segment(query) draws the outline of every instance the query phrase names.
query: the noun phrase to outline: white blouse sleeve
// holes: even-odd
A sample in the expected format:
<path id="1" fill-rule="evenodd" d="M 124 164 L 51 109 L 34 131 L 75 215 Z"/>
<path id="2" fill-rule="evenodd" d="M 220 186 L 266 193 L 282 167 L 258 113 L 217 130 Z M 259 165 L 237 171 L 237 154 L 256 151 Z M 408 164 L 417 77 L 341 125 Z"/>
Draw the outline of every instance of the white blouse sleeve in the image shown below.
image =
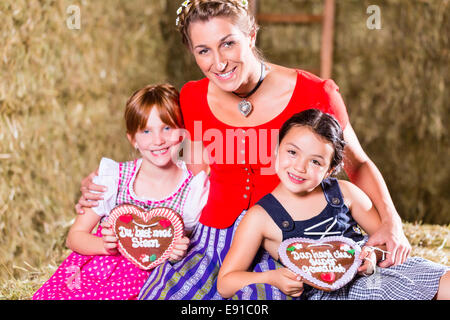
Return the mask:
<path id="1" fill-rule="evenodd" d="M 106 186 L 107 190 L 103 195 L 103 200 L 98 201 L 98 206 L 92 208 L 95 213 L 102 217 L 104 216 L 108 216 L 111 210 L 115 207 L 119 181 L 119 163 L 107 158 L 102 158 L 99 167 L 99 174 L 92 179 L 95 184 Z"/>
<path id="2" fill-rule="evenodd" d="M 198 222 L 201 213 L 203 209 L 206 204 L 208 197 L 210 184 L 208 175 L 203 171 L 202 171 L 193 177 L 190 183 L 190 189 L 188 194 L 186 200 L 184 208 L 183 217 L 184 222 L 186 231 L 192 231 Z"/>

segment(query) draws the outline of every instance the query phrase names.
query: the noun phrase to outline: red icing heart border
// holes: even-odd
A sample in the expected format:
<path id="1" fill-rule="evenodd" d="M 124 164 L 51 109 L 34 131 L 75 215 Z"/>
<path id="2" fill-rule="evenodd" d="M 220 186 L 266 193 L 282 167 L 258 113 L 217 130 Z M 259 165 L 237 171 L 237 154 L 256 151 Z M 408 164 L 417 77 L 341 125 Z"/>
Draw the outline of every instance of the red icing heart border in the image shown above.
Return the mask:
<path id="1" fill-rule="evenodd" d="M 311 283 L 319 287 L 325 288 L 331 291 L 336 290 L 344 286 L 353 279 L 362 261 L 359 257 L 362 248 L 355 242 L 352 239 L 340 236 L 332 236 L 330 237 L 325 237 L 319 240 L 304 238 L 291 238 L 284 241 L 279 245 L 278 251 L 281 262 L 292 271 Z M 335 241 L 343 242 L 355 250 L 354 256 L 355 258 L 353 263 L 343 276 L 335 282 L 331 284 L 322 281 L 303 271 L 290 260 L 286 253 L 288 247 L 289 247 L 294 243 L 299 242 L 315 244 L 330 242 Z"/>
<path id="2" fill-rule="evenodd" d="M 116 222 L 121 216 L 132 213 L 138 216 L 147 222 L 152 218 L 156 216 L 165 218 L 171 221 L 174 228 L 174 236 L 169 246 L 161 256 L 148 266 L 144 266 L 137 260 L 127 252 L 120 241 L 118 241 L 118 248 L 119 252 L 135 265 L 144 270 L 149 270 L 159 265 L 169 258 L 171 252 L 172 252 L 175 241 L 183 237 L 184 231 L 184 224 L 180 215 L 172 209 L 161 207 L 155 208 L 147 211 L 137 206 L 130 204 L 123 204 L 114 208 L 110 213 L 108 220 L 111 225 L 115 233 L 116 226 Z"/>

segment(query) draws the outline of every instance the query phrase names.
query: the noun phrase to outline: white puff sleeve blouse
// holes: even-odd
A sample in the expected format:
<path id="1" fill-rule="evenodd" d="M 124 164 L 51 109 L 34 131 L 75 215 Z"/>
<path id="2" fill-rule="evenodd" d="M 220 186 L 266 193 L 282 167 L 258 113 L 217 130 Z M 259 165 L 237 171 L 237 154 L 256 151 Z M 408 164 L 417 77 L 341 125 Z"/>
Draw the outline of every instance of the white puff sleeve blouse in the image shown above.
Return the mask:
<path id="1" fill-rule="evenodd" d="M 199 218 L 208 198 L 210 184 L 208 175 L 203 170 L 195 176 L 188 183 L 188 191 L 183 209 L 182 215 L 186 231 L 192 231 L 198 223 Z M 94 177 L 93 182 L 96 184 L 106 186 L 107 190 L 103 195 L 103 199 L 98 201 L 98 207 L 92 208 L 95 213 L 102 217 L 108 216 L 111 210 L 116 206 L 116 202 L 119 180 L 119 163 L 113 160 L 106 158 L 102 158 L 99 166 L 98 175 Z M 183 179 L 189 176 L 189 172 L 184 162 L 180 161 L 176 164 L 184 171 Z M 139 168 L 143 159 L 138 159 L 138 166 Z M 146 200 L 140 197 L 139 200 Z M 135 171 L 137 175 L 138 170 Z"/>

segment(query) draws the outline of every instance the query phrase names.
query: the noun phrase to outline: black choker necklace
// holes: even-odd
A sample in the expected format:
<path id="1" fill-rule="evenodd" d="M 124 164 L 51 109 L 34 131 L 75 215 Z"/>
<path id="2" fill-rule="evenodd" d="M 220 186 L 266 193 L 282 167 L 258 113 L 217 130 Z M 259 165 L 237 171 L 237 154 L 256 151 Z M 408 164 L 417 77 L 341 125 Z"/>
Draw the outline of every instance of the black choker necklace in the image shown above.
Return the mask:
<path id="1" fill-rule="evenodd" d="M 248 94 L 244 95 L 239 94 L 233 91 L 231 92 L 235 95 L 242 99 L 239 103 L 238 105 L 238 109 L 244 117 L 246 117 L 253 111 L 253 107 L 251 103 L 247 100 L 251 95 L 255 93 L 262 83 L 265 77 L 265 70 L 264 65 L 261 61 L 261 73 L 260 78 L 257 83 L 253 90 L 251 90 Z"/>

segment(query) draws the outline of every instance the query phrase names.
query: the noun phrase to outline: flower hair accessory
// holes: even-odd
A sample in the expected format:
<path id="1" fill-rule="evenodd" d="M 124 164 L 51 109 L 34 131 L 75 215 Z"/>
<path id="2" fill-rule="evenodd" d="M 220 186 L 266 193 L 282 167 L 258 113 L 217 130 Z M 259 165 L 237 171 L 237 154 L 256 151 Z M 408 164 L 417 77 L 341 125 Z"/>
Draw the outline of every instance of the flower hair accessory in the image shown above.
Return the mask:
<path id="1" fill-rule="evenodd" d="M 180 17 L 179 17 L 182 12 L 183 12 L 183 8 L 186 8 L 190 6 L 191 5 L 191 1 L 189 0 L 187 0 L 183 2 L 179 8 L 178 7 L 176 14 L 177 12 L 176 26 L 178 26 L 180 21 Z M 248 0 L 241 0 L 240 2 L 243 7 L 247 10 L 248 8 L 248 4 L 249 4 Z"/>
<path id="2" fill-rule="evenodd" d="M 186 2 L 185 0 L 177 10 L 177 13 L 176 26 L 180 25 L 179 24 L 179 20 L 180 22 L 179 16 L 182 12 L 183 11 L 183 7 L 186 8 L 191 4 L 190 0 L 186 0 Z"/>

